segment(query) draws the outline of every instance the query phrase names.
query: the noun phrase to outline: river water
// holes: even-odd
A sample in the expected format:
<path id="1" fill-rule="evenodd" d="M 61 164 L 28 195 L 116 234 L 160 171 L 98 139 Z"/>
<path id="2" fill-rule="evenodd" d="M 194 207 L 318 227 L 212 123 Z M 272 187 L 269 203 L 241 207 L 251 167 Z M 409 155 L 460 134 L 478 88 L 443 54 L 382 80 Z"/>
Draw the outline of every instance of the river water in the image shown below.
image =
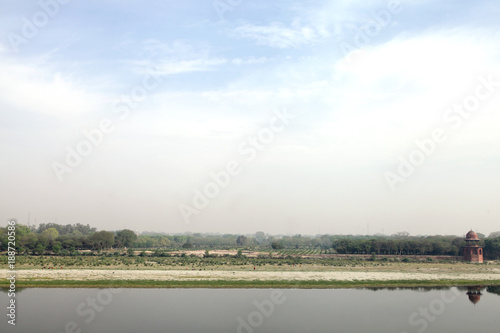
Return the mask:
<path id="1" fill-rule="evenodd" d="M 16 327 L 9 324 L 7 314 L 8 295 L 5 289 L 0 292 L 0 301 L 4 314 L 0 322 L 0 332 L 38 333 L 81 332 L 118 332 L 122 333 L 157 332 L 185 332 L 189 333 L 242 332 L 248 333 L 259 332 L 359 332 L 382 333 L 438 332 L 442 333 L 471 332 L 498 332 L 500 325 L 500 287 L 470 287 L 431 289 L 299 289 L 122 289 L 28 289 L 18 290 L 16 296 Z"/>

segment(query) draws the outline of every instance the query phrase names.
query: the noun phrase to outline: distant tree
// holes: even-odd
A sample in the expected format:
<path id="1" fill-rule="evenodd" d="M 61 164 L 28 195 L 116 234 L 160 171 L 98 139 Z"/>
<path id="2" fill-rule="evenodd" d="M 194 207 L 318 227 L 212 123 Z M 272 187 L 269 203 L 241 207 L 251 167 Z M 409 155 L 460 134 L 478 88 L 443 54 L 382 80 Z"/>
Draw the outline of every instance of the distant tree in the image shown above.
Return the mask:
<path id="1" fill-rule="evenodd" d="M 39 243 L 35 248 L 35 250 L 34 250 L 36 254 L 41 255 L 45 252 L 46 248 L 43 244 Z"/>
<path id="2" fill-rule="evenodd" d="M 259 243 L 265 241 L 266 237 L 264 232 L 260 231 L 258 231 L 257 233 L 256 231 L 255 238 Z"/>
<path id="3" fill-rule="evenodd" d="M 36 234 L 32 232 L 20 237 L 19 242 L 20 245 L 25 248 L 32 250 L 35 248 L 38 242 L 38 238 Z"/>
<path id="4" fill-rule="evenodd" d="M 50 241 L 52 241 L 59 237 L 59 232 L 54 228 L 47 228 L 49 229 L 45 229 L 41 234 L 41 238 L 42 237 Z"/>
<path id="5" fill-rule="evenodd" d="M 185 243 L 181 246 L 185 249 L 191 249 L 193 247 L 192 243 L 188 242 Z"/>
<path id="6" fill-rule="evenodd" d="M 90 238 L 91 243 L 93 249 L 97 249 L 98 250 L 110 248 L 113 246 L 114 242 L 114 233 L 107 231 L 101 231 L 94 233 Z"/>
<path id="7" fill-rule="evenodd" d="M 271 247 L 276 250 L 277 249 L 282 249 L 285 247 L 282 245 L 283 244 L 277 241 L 273 241 L 275 242 L 272 242 Z"/>
<path id="8" fill-rule="evenodd" d="M 236 245 L 241 246 L 245 246 L 248 244 L 248 240 L 247 237 L 243 236 L 239 236 L 236 241 Z"/>
<path id="9" fill-rule="evenodd" d="M 0 228 L 0 251 L 3 251 L 7 249 L 8 247 L 8 237 L 7 228 Z"/>
<path id="10" fill-rule="evenodd" d="M 59 254 L 62 249 L 62 247 L 60 243 L 59 242 L 57 243 L 52 246 L 52 250 L 55 254 Z"/>
<path id="11" fill-rule="evenodd" d="M 115 240 L 116 244 L 120 247 L 130 247 L 137 240 L 137 236 L 134 231 L 127 229 L 123 229 L 125 230 L 118 231 L 116 234 Z"/>
<path id="12" fill-rule="evenodd" d="M 489 238 L 485 240 L 484 253 L 485 257 L 489 259 L 496 259 L 500 258 L 500 237 L 498 237 L 493 239 L 489 239 Z"/>
<path id="13" fill-rule="evenodd" d="M 159 246 L 162 247 L 166 247 L 170 246 L 170 240 L 166 237 L 160 237 L 159 242 Z"/>
<path id="14" fill-rule="evenodd" d="M 500 231 L 498 231 L 490 233 L 490 236 L 489 234 L 488 238 L 495 238 L 500 237 Z"/>
<path id="15" fill-rule="evenodd" d="M 32 233 L 30 229 L 26 226 L 21 224 L 16 224 L 16 238 L 19 238 L 27 235 L 31 233 Z"/>

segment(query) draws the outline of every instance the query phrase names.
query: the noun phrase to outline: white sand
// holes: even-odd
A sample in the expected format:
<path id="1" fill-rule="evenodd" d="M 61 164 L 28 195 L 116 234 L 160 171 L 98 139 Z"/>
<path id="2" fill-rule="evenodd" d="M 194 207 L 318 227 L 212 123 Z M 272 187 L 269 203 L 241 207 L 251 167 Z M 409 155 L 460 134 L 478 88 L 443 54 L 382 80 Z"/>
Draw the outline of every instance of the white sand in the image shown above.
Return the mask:
<path id="1" fill-rule="evenodd" d="M 372 281 L 405 280 L 500 280 L 500 272 L 476 273 L 423 273 L 391 272 L 364 272 L 338 271 L 332 272 L 294 271 L 204 271 L 182 270 L 101 270 L 67 269 L 49 270 L 34 269 L 30 270 L 18 270 L 16 279 L 65 280 L 102 280 L 106 279 L 129 280 L 153 280 L 168 281 L 238 280 L 248 281 L 255 280 L 267 281 L 274 280 L 291 280 L 296 281 L 319 280 L 336 280 L 345 281 L 368 280 Z M 7 276 L 8 270 L 0 270 L 0 276 Z"/>

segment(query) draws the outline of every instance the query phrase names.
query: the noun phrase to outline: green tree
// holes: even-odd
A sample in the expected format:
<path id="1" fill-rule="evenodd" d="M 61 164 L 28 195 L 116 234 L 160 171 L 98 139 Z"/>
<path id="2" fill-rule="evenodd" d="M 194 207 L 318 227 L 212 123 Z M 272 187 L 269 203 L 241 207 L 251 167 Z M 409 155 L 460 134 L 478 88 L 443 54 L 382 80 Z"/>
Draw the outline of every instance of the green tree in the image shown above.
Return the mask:
<path id="1" fill-rule="evenodd" d="M 168 247 L 170 244 L 170 240 L 166 237 L 161 237 L 159 241 L 159 246 L 162 247 Z"/>
<path id="2" fill-rule="evenodd" d="M 41 255 L 45 252 L 46 248 L 43 244 L 39 243 L 35 248 L 35 253 L 39 255 Z"/>
<path id="3" fill-rule="evenodd" d="M 21 236 L 19 240 L 19 244 L 23 247 L 31 250 L 35 249 L 36 246 L 38 242 L 38 238 L 36 234 L 31 232 L 25 235 Z"/>
<path id="4" fill-rule="evenodd" d="M 247 246 L 248 242 L 248 241 L 247 237 L 243 236 L 239 236 L 236 241 L 236 244 L 239 246 Z"/>
<path id="5" fill-rule="evenodd" d="M 256 241 L 260 243 L 264 241 L 265 241 L 266 237 L 264 232 L 260 231 L 258 231 L 257 233 L 256 231 L 255 237 Z"/>
<path id="6" fill-rule="evenodd" d="M 59 237 L 59 232 L 54 228 L 47 228 L 49 229 L 45 229 L 41 234 L 41 238 L 42 237 L 48 240 L 48 241 L 52 241 Z"/>
<path id="7" fill-rule="evenodd" d="M 485 257 L 489 259 L 496 259 L 500 258 L 500 237 L 496 237 L 498 238 L 491 239 L 487 239 L 485 240 L 484 253 Z"/>
<path id="8" fill-rule="evenodd" d="M 95 233 L 90 237 L 90 240 L 92 244 L 93 249 L 97 249 L 98 250 L 110 248 L 113 246 L 114 242 L 114 235 L 112 232 L 104 231 L 100 231 Z"/>
<path id="9" fill-rule="evenodd" d="M 58 241 L 56 244 L 52 246 L 52 250 L 56 255 L 59 254 L 62 249 L 62 247 L 60 243 Z"/>
<path id="10" fill-rule="evenodd" d="M 282 244 L 283 243 L 277 242 L 279 241 L 275 241 L 271 243 L 271 247 L 276 250 L 277 249 L 282 249 L 284 248 Z"/>
<path id="11" fill-rule="evenodd" d="M 137 240 L 137 236 L 134 231 L 127 229 L 122 230 L 117 232 L 115 240 L 118 247 L 130 247 Z"/>

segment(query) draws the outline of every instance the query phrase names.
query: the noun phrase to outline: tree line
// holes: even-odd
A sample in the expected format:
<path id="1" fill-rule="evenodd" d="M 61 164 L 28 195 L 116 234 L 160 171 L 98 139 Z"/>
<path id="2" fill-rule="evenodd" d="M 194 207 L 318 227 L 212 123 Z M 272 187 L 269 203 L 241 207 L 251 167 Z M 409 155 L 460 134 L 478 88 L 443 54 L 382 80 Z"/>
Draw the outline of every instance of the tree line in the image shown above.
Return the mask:
<path id="1" fill-rule="evenodd" d="M 68 254 L 80 250 L 102 250 L 112 248 L 120 248 L 132 246 L 137 239 L 137 235 L 131 230 L 122 230 L 114 232 L 108 231 L 98 231 L 88 225 L 77 224 L 69 225 L 62 225 L 54 223 L 41 224 L 36 228 L 30 228 L 21 224 L 17 224 L 15 232 L 16 238 L 16 248 L 18 253 L 41 254 L 50 251 L 56 254 Z M 5 251 L 8 245 L 7 240 L 7 228 L 0 228 L 0 251 Z"/>
<path id="2" fill-rule="evenodd" d="M 42 223 L 36 228 L 18 224 L 16 228 L 16 247 L 19 253 L 42 254 L 49 251 L 55 254 L 66 254 L 81 250 L 88 250 L 99 251 L 113 248 L 118 249 L 128 248 L 145 249 L 226 249 L 243 248 L 261 250 L 269 250 L 319 248 L 329 253 L 350 254 L 403 255 L 429 255 L 458 256 L 462 255 L 462 249 L 465 244 L 463 237 L 451 236 L 411 236 L 406 233 L 400 233 L 389 236 L 379 235 L 355 236 L 351 235 L 281 236 L 266 234 L 260 231 L 252 235 L 218 234 L 202 234 L 198 233 L 177 235 L 171 235 L 149 232 L 138 235 L 133 231 L 127 229 L 116 231 L 99 231 L 89 225 L 78 224 L 66 225 L 51 223 Z M 482 240 L 480 245 L 484 246 L 484 252 L 487 259 L 500 259 L 500 232 L 496 232 L 487 237 L 479 235 Z M 5 251 L 7 247 L 7 228 L 0 228 L 0 251 Z"/>

